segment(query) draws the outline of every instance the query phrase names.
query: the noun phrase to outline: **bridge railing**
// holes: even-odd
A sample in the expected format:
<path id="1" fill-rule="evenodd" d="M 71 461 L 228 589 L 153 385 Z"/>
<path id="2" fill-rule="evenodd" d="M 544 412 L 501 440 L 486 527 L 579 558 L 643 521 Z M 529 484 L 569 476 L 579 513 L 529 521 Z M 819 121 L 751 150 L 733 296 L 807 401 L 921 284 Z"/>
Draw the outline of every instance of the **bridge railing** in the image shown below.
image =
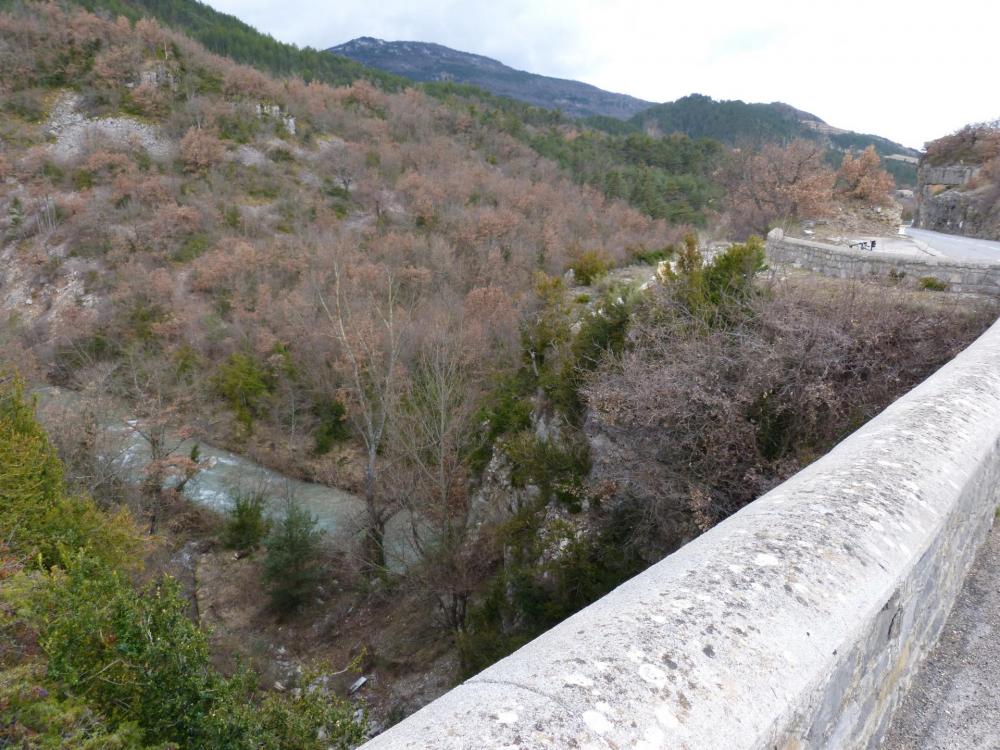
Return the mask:
<path id="1" fill-rule="evenodd" d="M 737 750 L 745 748 L 861 748 L 875 745 L 916 668 L 934 644 L 1000 500 L 1000 322 L 954 360 L 797 475 L 675 553 L 368 743 L 370 750 L 405 748 L 675 748 Z"/>

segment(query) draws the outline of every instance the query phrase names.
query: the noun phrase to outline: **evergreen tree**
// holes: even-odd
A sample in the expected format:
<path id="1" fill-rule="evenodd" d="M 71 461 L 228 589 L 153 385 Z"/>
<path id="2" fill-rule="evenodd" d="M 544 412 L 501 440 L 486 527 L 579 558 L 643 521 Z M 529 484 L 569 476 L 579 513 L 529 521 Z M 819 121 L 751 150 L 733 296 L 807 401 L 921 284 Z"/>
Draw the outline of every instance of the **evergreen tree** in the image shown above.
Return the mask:
<path id="1" fill-rule="evenodd" d="M 315 588 L 320 576 L 319 564 L 322 530 L 316 529 L 317 521 L 315 517 L 291 499 L 287 504 L 281 517 L 274 527 L 267 541 L 267 555 L 265 561 L 264 578 L 269 587 L 273 606 L 280 611 L 287 612 L 295 609 L 302 605 Z"/>

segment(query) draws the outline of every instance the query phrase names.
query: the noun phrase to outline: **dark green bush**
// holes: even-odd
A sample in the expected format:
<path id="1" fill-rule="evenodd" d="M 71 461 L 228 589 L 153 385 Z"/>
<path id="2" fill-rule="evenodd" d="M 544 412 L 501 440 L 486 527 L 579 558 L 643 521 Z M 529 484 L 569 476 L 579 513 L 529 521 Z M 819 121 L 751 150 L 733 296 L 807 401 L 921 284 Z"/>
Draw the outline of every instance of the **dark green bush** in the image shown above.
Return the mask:
<path id="1" fill-rule="evenodd" d="M 334 444 L 347 440 L 350 436 L 350 426 L 346 419 L 346 408 L 342 402 L 336 399 L 324 399 L 319 401 L 314 405 L 313 412 L 318 421 L 314 432 L 315 444 L 314 449 L 316 453 L 321 455 L 330 451 Z"/>
<path id="2" fill-rule="evenodd" d="M 270 160 L 277 163 L 287 163 L 295 161 L 292 153 L 288 148 L 282 147 L 277 147 L 270 150 L 267 155 Z"/>
<path id="3" fill-rule="evenodd" d="M 765 254 L 763 242 L 757 237 L 750 237 L 746 243 L 732 245 L 724 252 L 716 257 L 705 267 L 704 276 L 707 301 L 713 305 L 718 306 L 727 302 L 743 302 L 750 298 L 755 292 L 754 280 L 757 274 L 765 268 Z"/>
<path id="4" fill-rule="evenodd" d="M 476 422 L 485 425 L 485 429 L 479 431 L 476 435 L 469 459 L 474 468 L 481 471 L 489 461 L 495 440 L 500 436 L 517 433 L 530 427 L 533 406 L 529 395 L 532 385 L 526 371 L 503 379 L 497 385 L 488 395 L 477 413 Z"/>
<path id="5" fill-rule="evenodd" d="M 208 249 L 210 242 L 208 235 L 200 233 L 187 237 L 179 248 L 172 255 L 172 259 L 176 262 L 189 262 L 196 259 Z"/>
<path id="6" fill-rule="evenodd" d="M 633 511 L 619 511 L 605 521 L 602 532 L 595 537 L 578 535 L 568 526 L 559 522 L 543 526 L 544 509 L 542 505 L 523 509 L 506 523 L 499 532 L 503 547 L 510 552 L 504 571 L 493 580 L 482 598 L 469 611 L 465 630 L 458 637 L 458 648 L 463 672 L 469 676 L 488 666 L 586 606 L 643 569 L 645 565 L 628 541 L 636 520 Z"/>
<path id="7" fill-rule="evenodd" d="M 272 604 L 279 612 L 291 612 L 304 604 L 314 590 L 320 579 L 320 561 L 322 530 L 317 529 L 317 519 L 294 501 L 288 501 L 281 517 L 275 524 L 267 540 L 267 554 L 264 567 L 264 579 L 268 586 Z"/>
<path id="8" fill-rule="evenodd" d="M 233 353 L 220 368 L 214 379 L 215 386 L 219 394 L 228 402 L 238 421 L 247 431 L 251 430 L 253 419 L 261 414 L 272 387 L 272 379 L 269 373 L 261 367 L 251 355 L 240 353 Z"/>
<path id="9" fill-rule="evenodd" d="M 505 449 L 512 464 L 511 481 L 515 487 L 536 486 L 540 489 L 542 500 L 546 502 L 553 497 L 574 511 L 578 511 L 583 497 L 583 480 L 590 471 L 589 445 L 582 434 L 567 428 L 562 440 L 558 443 L 540 438 L 529 430 L 520 433 L 506 442 Z"/>
<path id="10" fill-rule="evenodd" d="M 658 250 L 649 250 L 641 249 L 633 253 L 632 257 L 635 262 L 647 265 L 654 266 L 662 261 L 670 259 L 674 255 L 674 250 L 673 246 L 668 246 Z"/>
<path id="11" fill-rule="evenodd" d="M 247 553 L 257 548 L 269 531 L 270 524 L 265 515 L 266 507 L 266 496 L 262 490 L 247 491 L 238 489 L 233 496 L 233 504 L 229 512 L 227 521 L 223 534 L 223 542 L 226 547 Z"/>
<path id="12" fill-rule="evenodd" d="M 928 276 L 920 278 L 919 282 L 921 289 L 932 291 L 944 291 L 948 289 L 948 284 L 934 277 Z"/>
<path id="13" fill-rule="evenodd" d="M 598 278 L 606 274 L 610 267 L 610 263 L 605 254 L 596 250 L 590 250 L 582 253 L 570 264 L 570 268 L 573 272 L 575 281 L 581 285 L 588 286 Z"/>

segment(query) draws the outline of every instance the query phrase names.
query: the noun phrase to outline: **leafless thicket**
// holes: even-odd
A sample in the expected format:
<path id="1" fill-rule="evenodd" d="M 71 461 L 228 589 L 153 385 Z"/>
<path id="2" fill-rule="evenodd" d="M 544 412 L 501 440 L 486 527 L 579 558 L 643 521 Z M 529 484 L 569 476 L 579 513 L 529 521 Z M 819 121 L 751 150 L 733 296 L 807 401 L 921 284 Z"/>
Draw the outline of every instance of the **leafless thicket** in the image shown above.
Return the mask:
<path id="1" fill-rule="evenodd" d="M 692 328 L 665 292 L 634 332 L 634 345 L 618 360 L 607 365 L 588 387 L 591 437 L 603 433 L 611 442 L 596 455 L 596 480 L 612 483 L 619 501 L 635 503 L 645 517 L 638 540 L 651 557 L 662 555 L 739 509 L 820 455 L 964 348 L 996 316 L 996 308 L 918 301 L 885 287 L 797 280 L 779 283 L 753 302 L 748 316 L 729 328 Z"/>

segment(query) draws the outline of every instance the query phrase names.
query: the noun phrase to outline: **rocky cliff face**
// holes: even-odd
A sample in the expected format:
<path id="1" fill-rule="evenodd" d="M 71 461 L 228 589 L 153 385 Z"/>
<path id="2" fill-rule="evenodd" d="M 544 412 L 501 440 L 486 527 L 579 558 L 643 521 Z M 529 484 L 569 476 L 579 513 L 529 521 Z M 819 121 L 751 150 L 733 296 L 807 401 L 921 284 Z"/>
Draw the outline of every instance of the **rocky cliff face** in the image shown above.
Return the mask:
<path id="1" fill-rule="evenodd" d="M 1000 139 L 997 128 L 991 125 L 965 127 L 957 133 L 929 143 L 927 153 L 919 166 L 914 223 L 920 228 L 993 240 L 1000 239 L 1000 174 L 998 150 Z"/>
<path id="2" fill-rule="evenodd" d="M 962 165 L 955 165 L 947 167 L 922 167 L 918 173 L 918 189 L 916 195 L 915 225 L 921 228 L 948 233 L 994 240 L 1000 239 L 1000 186 L 987 181 L 984 185 L 976 182 L 979 169 Z"/>

